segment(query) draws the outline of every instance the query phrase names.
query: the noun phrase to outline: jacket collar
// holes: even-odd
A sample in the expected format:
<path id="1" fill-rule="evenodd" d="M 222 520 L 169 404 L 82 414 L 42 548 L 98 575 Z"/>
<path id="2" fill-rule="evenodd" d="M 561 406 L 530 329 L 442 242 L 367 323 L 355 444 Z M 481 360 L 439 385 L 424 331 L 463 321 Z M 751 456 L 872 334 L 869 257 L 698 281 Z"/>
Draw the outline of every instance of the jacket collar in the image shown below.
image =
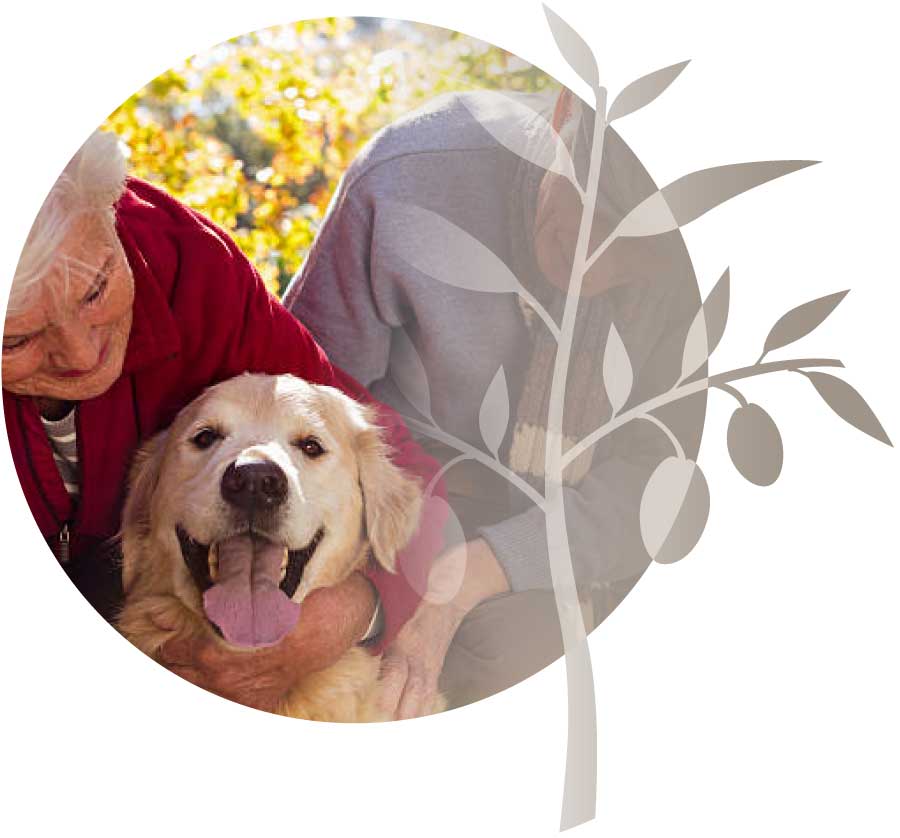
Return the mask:
<path id="1" fill-rule="evenodd" d="M 152 270 L 129 232 L 126 224 L 120 221 L 117 225 L 117 231 L 133 274 L 135 290 L 132 325 L 122 370 L 122 374 L 131 374 L 180 353 L 181 341 L 177 326 L 169 305 Z"/>

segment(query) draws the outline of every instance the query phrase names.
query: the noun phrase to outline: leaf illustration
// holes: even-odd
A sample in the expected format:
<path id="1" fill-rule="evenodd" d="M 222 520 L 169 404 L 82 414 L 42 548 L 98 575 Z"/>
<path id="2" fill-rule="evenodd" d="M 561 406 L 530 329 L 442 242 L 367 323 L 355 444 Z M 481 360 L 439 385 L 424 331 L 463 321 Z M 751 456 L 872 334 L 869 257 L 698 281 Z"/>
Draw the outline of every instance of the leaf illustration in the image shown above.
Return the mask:
<path id="1" fill-rule="evenodd" d="M 709 358 L 709 348 L 706 319 L 703 305 L 701 305 L 687 333 L 683 351 L 681 375 L 679 380 L 683 380 L 700 367 Z"/>
<path id="2" fill-rule="evenodd" d="M 769 332 L 765 342 L 763 356 L 773 350 L 789 344 L 807 335 L 825 320 L 847 294 L 848 289 L 803 304 L 789 311 L 778 320 Z"/>
<path id="3" fill-rule="evenodd" d="M 603 358 L 603 380 L 614 414 L 620 410 L 627 400 L 631 392 L 633 384 L 633 369 L 626 348 L 614 324 L 611 324 Z"/>
<path id="4" fill-rule="evenodd" d="M 509 394 L 504 370 L 501 365 L 488 387 L 481 405 L 479 413 L 479 425 L 482 436 L 488 449 L 498 458 L 498 450 L 508 427 L 510 412 Z"/>
<path id="5" fill-rule="evenodd" d="M 847 382 L 834 376 L 820 372 L 804 372 L 827 405 L 839 416 L 853 426 L 889 446 L 894 446 L 880 422 L 861 395 Z"/>
<path id="6" fill-rule="evenodd" d="M 404 231 L 404 235 L 393 238 L 397 245 L 397 255 L 417 270 L 449 285 L 465 289 L 493 293 L 524 292 L 522 286 L 504 262 L 475 237 L 440 215 L 422 207 L 398 201 L 384 200 L 382 205 L 391 222 Z"/>
<path id="7" fill-rule="evenodd" d="M 757 404 L 750 403 L 735 410 L 729 422 L 727 434 L 727 447 L 733 463 L 741 475 L 750 482 L 762 486 L 772 485 L 780 474 L 783 462 L 783 445 L 780 432 L 769 414 Z"/>
<path id="8" fill-rule="evenodd" d="M 652 194 L 627 214 L 615 232 L 617 236 L 639 237 L 665 233 L 687 224 L 729 199 L 769 181 L 812 165 L 818 161 L 762 161 L 714 167 L 688 174 Z"/>
<path id="9" fill-rule="evenodd" d="M 618 94 L 609 111 L 608 118 L 609 122 L 623 117 L 647 105 L 665 91 L 689 63 L 688 60 L 656 71 L 640 78 L 628 85 Z"/>
<path id="10" fill-rule="evenodd" d="M 707 337 L 710 355 L 716 349 L 725 331 L 728 316 L 730 300 L 730 269 L 727 268 L 714 286 L 703 305 L 707 329 Z"/>
<path id="11" fill-rule="evenodd" d="M 405 330 L 401 328 L 393 331 L 390 374 L 397 388 L 410 404 L 423 415 L 431 419 L 430 390 L 424 365 L 414 345 Z"/>
<path id="12" fill-rule="evenodd" d="M 673 563 L 685 557 L 698 542 L 708 520 L 709 508 L 709 489 L 703 472 L 695 462 L 672 456 L 662 461 L 654 471 L 646 485 L 642 496 L 639 515 L 641 535 L 645 546 L 651 558 L 660 563 Z"/>
<path id="13" fill-rule="evenodd" d="M 545 4 L 543 8 L 551 31 L 561 53 L 567 62 L 573 69 L 593 90 L 599 86 L 599 72 L 595 57 L 590 47 L 574 29 Z"/>
<path id="14" fill-rule="evenodd" d="M 580 191 L 571 157 L 562 139 L 547 120 L 540 114 L 521 102 L 501 93 L 484 92 L 478 97 L 461 96 L 460 100 L 469 112 L 494 139 L 513 153 L 538 166 L 566 177 Z M 502 101 L 502 113 L 512 112 L 516 117 L 512 119 L 496 117 L 497 110 L 491 100 Z"/>
<path id="15" fill-rule="evenodd" d="M 679 223 L 667 203 L 663 191 L 658 189 L 626 214 L 615 230 L 612 235 L 616 237 L 643 237 L 656 235 L 678 229 Z"/>
<path id="16" fill-rule="evenodd" d="M 723 336 L 727 320 L 730 294 L 730 270 L 726 269 L 698 311 L 687 333 L 683 354 L 681 380 L 686 378 L 698 369 L 709 357 L 715 349 Z"/>

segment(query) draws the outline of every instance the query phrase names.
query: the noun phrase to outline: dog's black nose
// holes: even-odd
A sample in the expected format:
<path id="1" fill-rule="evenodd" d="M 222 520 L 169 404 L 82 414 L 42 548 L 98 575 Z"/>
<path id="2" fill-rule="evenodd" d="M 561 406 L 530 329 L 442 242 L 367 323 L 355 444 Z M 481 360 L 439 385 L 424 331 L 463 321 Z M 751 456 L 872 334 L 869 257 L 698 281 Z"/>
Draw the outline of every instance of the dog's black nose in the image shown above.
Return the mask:
<path id="1" fill-rule="evenodd" d="M 283 471 L 274 463 L 262 459 L 238 464 L 237 462 L 230 464 L 223 475 L 221 482 L 221 495 L 228 503 L 244 511 L 273 509 L 285 501 L 287 494 L 287 480 Z"/>

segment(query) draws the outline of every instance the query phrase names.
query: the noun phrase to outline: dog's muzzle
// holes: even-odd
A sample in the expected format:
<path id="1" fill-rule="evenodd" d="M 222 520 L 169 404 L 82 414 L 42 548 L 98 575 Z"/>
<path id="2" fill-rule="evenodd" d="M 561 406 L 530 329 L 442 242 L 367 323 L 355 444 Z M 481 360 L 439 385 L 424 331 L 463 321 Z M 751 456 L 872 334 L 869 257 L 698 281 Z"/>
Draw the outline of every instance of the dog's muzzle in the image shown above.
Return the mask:
<path id="1" fill-rule="evenodd" d="M 230 535 L 213 544 L 205 545 L 190 537 L 182 527 L 177 527 L 177 533 L 183 558 L 202 596 L 203 609 L 210 622 L 228 642 L 238 646 L 255 647 L 271 645 L 281 640 L 294 626 L 299 618 L 300 605 L 292 601 L 306 565 L 311 558 L 324 534 L 320 528 L 305 547 L 293 550 L 250 531 Z"/>

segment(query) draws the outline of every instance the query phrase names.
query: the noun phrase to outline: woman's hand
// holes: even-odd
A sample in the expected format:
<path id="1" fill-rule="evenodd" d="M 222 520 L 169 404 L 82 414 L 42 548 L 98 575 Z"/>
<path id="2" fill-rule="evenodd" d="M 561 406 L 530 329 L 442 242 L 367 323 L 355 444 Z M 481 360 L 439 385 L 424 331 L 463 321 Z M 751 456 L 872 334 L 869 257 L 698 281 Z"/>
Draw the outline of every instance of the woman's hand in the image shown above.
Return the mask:
<path id="1" fill-rule="evenodd" d="M 271 712 L 278 710 L 291 687 L 307 674 L 323 669 L 334 663 L 355 643 L 361 639 L 371 619 L 375 605 L 375 594 L 372 584 L 360 573 L 354 573 L 344 582 L 334 587 L 314 590 L 303 601 L 300 619 L 292 632 L 275 646 L 250 651 L 230 650 L 211 637 L 197 637 L 187 640 L 170 640 L 160 649 L 159 657 L 162 664 L 187 680 L 212 692 L 244 705 Z"/>
<path id="2" fill-rule="evenodd" d="M 395 641 L 385 652 L 382 663 L 380 700 L 383 710 L 396 719 L 407 719 L 431 713 L 438 691 L 438 681 L 447 651 L 460 624 L 469 611 L 486 598 L 509 591 L 509 585 L 504 572 L 486 541 L 480 538 L 450 549 L 436 560 L 429 575 L 428 591 L 417 611 L 399 633 Z"/>

